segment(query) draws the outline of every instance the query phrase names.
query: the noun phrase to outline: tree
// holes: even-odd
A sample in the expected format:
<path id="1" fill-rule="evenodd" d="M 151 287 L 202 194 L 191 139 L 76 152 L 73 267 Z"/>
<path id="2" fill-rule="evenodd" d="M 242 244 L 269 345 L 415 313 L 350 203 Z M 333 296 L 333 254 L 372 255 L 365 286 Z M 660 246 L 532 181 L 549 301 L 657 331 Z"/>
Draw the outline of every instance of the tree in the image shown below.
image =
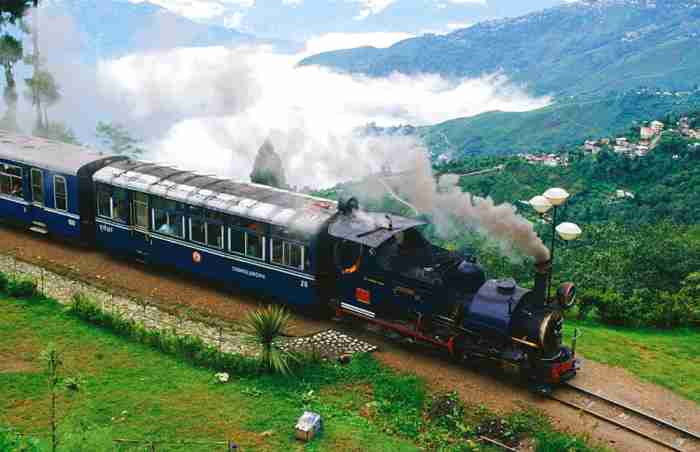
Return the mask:
<path id="1" fill-rule="evenodd" d="M 279 188 L 287 188 L 285 174 L 281 158 L 275 151 L 269 140 L 266 140 L 260 148 L 256 157 L 250 177 L 252 182 Z"/>
<path id="2" fill-rule="evenodd" d="M 78 140 L 73 130 L 63 123 L 56 121 L 51 121 L 44 128 L 37 132 L 37 135 L 49 139 L 59 141 L 70 144 L 80 145 L 81 144 Z"/>
<path id="3" fill-rule="evenodd" d="M 144 150 L 137 145 L 141 142 L 132 136 L 126 128 L 120 124 L 108 123 L 100 121 L 97 125 L 96 131 L 96 135 L 99 140 L 113 152 L 117 154 L 136 156 L 143 154 Z"/>
<path id="4" fill-rule="evenodd" d="M 48 127 L 49 121 L 47 112 L 48 108 L 60 100 L 61 97 L 58 85 L 50 72 L 43 70 L 39 70 L 34 73 L 32 77 L 24 80 L 29 89 L 25 94 L 25 97 L 30 100 L 37 109 L 37 118 L 36 131 L 39 133 Z"/>
<path id="5" fill-rule="evenodd" d="M 3 0 L 0 3 L 0 27 L 6 23 L 16 24 L 19 20 L 20 21 L 30 7 L 37 7 L 40 0 Z"/>
<path id="6" fill-rule="evenodd" d="M 281 306 L 271 305 L 265 308 L 252 311 L 243 319 L 239 327 L 246 337 L 246 341 L 261 347 L 260 361 L 262 368 L 267 371 L 285 374 L 291 373 L 291 360 L 295 359 L 291 354 L 275 346 L 275 340 L 287 333 L 291 317 L 289 313 Z"/>
<path id="7" fill-rule="evenodd" d="M 22 59 L 23 53 L 22 43 L 18 39 L 8 34 L 4 34 L 0 40 L 0 64 L 4 69 L 6 85 L 4 91 L 4 99 L 7 107 L 7 111 L 2 121 L 3 127 L 12 130 L 17 130 L 17 93 L 13 70 L 16 63 Z"/>

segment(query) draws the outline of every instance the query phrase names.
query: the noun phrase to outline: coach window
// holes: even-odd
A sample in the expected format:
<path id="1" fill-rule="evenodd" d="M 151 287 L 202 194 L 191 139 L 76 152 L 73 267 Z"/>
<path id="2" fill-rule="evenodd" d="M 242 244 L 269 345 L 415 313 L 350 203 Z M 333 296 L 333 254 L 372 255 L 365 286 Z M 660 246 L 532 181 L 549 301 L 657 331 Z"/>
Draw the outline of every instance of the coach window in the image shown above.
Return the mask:
<path id="1" fill-rule="evenodd" d="M 113 219 L 120 222 L 125 223 L 129 223 L 129 212 L 128 193 L 126 190 L 119 188 L 113 188 L 112 195 L 112 201 Z"/>
<path id="2" fill-rule="evenodd" d="M 133 210 L 132 214 L 134 219 L 134 225 L 140 228 L 147 229 L 148 227 L 148 199 L 146 194 L 138 192 L 132 192 L 132 200 Z"/>
<path id="3" fill-rule="evenodd" d="M 0 164 L 0 193 L 19 198 L 23 198 L 23 189 L 22 168 L 17 166 L 6 164 Z"/>
<path id="4" fill-rule="evenodd" d="M 205 217 L 206 221 L 206 237 L 207 245 L 217 248 L 222 249 L 224 248 L 224 228 L 223 224 L 225 221 L 225 215 L 218 212 L 206 211 Z"/>
<path id="5" fill-rule="evenodd" d="M 43 172 L 38 169 L 32 168 L 30 172 L 31 179 L 32 195 L 32 201 L 39 204 L 44 205 L 44 191 Z"/>
<path id="6" fill-rule="evenodd" d="M 55 175 L 54 178 L 54 203 L 55 209 L 64 211 L 68 211 L 68 207 L 67 186 L 66 179 L 62 176 Z"/>
<path id="7" fill-rule="evenodd" d="M 265 247 L 264 224 L 244 219 L 238 218 L 231 221 L 235 227 L 229 227 L 229 249 L 230 251 L 259 259 L 265 259 L 264 249 Z"/>
<path id="8" fill-rule="evenodd" d="M 97 205 L 98 215 L 102 217 L 108 218 L 112 218 L 111 199 L 111 191 L 110 187 L 102 184 L 98 184 L 96 188 L 97 200 Z"/>
<path id="9" fill-rule="evenodd" d="M 302 271 L 309 270 L 310 266 L 310 258 L 307 245 L 304 244 L 309 242 L 310 238 L 307 234 L 278 226 L 274 226 L 271 231 L 271 261 L 274 263 L 294 268 Z"/>
<path id="10" fill-rule="evenodd" d="M 271 238 L 272 246 L 272 254 L 271 259 L 273 263 L 295 268 L 303 271 L 305 268 L 305 261 L 306 247 L 302 245 L 277 238 Z"/>
<path id="11" fill-rule="evenodd" d="M 153 228 L 156 232 L 181 238 L 184 238 L 184 206 L 177 202 L 157 197 L 153 197 L 151 202 L 152 208 L 152 218 Z"/>
<path id="12" fill-rule="evenodd" d="M 190 236 L 190 240 L 197 243 L 206 244 L 206 232 L 205 221 L 203 217 L 203 209 L 195 207 L 190 206 L 188 209 L 190 214 L 189 222 Z"/>

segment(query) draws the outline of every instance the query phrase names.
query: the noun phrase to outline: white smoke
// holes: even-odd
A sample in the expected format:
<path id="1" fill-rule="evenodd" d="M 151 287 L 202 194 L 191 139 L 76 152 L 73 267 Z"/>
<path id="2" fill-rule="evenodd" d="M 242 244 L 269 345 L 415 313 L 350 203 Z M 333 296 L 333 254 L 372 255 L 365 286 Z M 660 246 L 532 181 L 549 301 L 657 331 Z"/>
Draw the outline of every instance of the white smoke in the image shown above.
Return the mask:
<path id="1" fill-rule="evenodd" d="M 400 198 L 403 202 L 420 213 L 430 215 L 437 229 L 437 234 L 443 238 L 452 238 L 463 234 L 465 227 L 479 233 L 498 244 L 504 254 L 517 261 L 522 254 L 533 257 L 537 263 L 549 260 L 549 251 L 534 230 L 533 225 L 519 214 L 514 206 L 508 203 L 497 204 L 490 198 L 479 197 L 462 191 L 458 184 L 460 176 L 450 175 L 441 177 L 438 183 L 435 179 L 427 151 L 419 143 L 406 141 L 401 155 L 404 171 L 376 183 L 380 176 L 368 179 L 354 190 L 362 190 L 361 195 L 383 196 L 385 192 L 381 185 L 390 185 L 390 194 Z"/>

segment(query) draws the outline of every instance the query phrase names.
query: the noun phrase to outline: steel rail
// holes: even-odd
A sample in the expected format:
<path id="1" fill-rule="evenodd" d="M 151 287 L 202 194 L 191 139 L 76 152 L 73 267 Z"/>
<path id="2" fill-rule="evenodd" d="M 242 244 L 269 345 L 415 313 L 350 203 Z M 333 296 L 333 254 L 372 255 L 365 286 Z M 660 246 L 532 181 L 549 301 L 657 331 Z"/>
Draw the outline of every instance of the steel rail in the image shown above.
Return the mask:
<path id="1" fill-rule="evenodd" d="M 631 406 L 623 402 L 611 399 L 603 395 L 595 393 L 587 389 L 568 383 L 564 385 L 589 396 L 600 399 L 612 405 L 618 406 L 647 419 L 653 422 L 671 429 L 697 440 L 700 440 L 700 434 L 687 429 L 660 418 L 654 415 L 637 408 Z"/>
<path id="2" fill-rule="evenodd" d="M 620 422 L 610 417 L 604 415 L 579 404 L 559 398 L 553 395 L 549 395 L 549 398 L 556 401 L 587 413 L 595 417 L 610 423 L 635 434 L 643 437 L 655 443 L 663 446 L 669 449 L 679 452 L 686 452 L 686 450 L 667 442 L 657 438 L 652 435 Z"/>

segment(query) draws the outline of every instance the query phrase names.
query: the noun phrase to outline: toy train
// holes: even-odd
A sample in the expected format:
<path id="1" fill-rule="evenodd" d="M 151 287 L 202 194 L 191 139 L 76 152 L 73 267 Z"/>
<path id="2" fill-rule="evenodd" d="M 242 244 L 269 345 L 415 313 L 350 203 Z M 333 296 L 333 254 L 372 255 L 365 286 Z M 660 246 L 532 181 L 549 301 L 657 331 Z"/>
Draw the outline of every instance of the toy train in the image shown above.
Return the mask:
<path id="1" fill-rule="evenodd" d="M 362 211 L 354 198 L 341 203 L 257 184 L 238 182 L 158 164 L 96 152 L 86 148 L 0 131 L 0 218 L 23 225 L 33 231 L 102 248 L 109 253 L 131 257 L 147 265 L 169 265 L 221 283 L 274 297 L 291 306 L 333 310 L 338 316 L 352 316 L 445 350 L 459 360 L 486 358 L 513 366 L 537 385 L 552 385 L 574 377 L 579 365 L 571 349 L 562 345 L 562 310 L 574 303 L 575 289 L 569 282 L 561 286 L 555 299 L 547 299 L 550 264 L 537 264 L 533 291 L 518 287 L 513 280 L 486 280 L 483 269 L 471 258 L 432 245 L 419 233 L 420 221 L 395 215 Z"/>

